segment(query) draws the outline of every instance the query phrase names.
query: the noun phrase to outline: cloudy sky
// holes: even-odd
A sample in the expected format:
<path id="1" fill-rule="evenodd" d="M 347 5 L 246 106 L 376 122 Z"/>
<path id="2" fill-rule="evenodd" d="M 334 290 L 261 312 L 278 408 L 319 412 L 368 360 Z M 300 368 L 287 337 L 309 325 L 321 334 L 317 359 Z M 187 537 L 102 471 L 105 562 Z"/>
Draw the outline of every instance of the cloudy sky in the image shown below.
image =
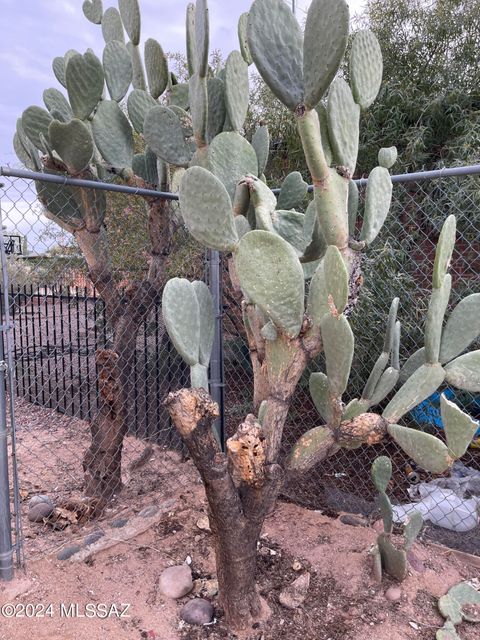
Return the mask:
<path id="1" fill-rule="evenodd" d="M 25 108 L 33 104 L 43 106 L 42 95 L 44 88 L 53 87 L 63 90 L 56 80 L 51 69 L 51 61 L 71 48 L 83 52 L 90 46 L 101 59 L 104 43 L 100 27 L 89 22 L 84 16 L 82 10 L 83 0 L 0 0 L 0 12 L 4 26 L 0 43 L 0 64 L 3 90 L 0 94 L 0 165 L 20 166 L 13 150 L 11 141 L 14 133 L 16 120 Z M 155 37 L 167 52 L 184 51 L 184 19 L 187 0 L 140 0 L 142 15 L 142 42 L 149 37 Z M 252 0 L 209 0 L 211 27 L 210 49 L 220 49 L 226 56 L 233 49 L 238 49 L 237 24 L 239 15 L 249 9 Z M 297 17 L 301 22 L 311 0 L 297 0 Z M 361 10 L 365 0 L 348 0 L 352 14 Z M 116 0 L 103 0 L 104 9 L 110 6 L 117 6 Z"/>

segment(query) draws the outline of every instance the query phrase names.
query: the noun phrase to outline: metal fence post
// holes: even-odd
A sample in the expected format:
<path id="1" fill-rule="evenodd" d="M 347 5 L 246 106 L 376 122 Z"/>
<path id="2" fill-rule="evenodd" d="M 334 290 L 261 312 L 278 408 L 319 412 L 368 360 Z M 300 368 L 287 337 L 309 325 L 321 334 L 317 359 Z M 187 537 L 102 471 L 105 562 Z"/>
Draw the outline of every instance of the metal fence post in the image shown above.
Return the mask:
<path id="1" fill-rule="evenodd" d="M 5 309 L 1 319 L 0 334 L 0 580 L 8 581 L 13 579 L 13 554 L 10 505 L 10 490 L 8 460 L 7 425 L 6 380 L 5 373 L 8 367 L 4 355 L 4 332 L 7 328 L 6 323 L 8 316 Z M 2 271 L 4 266 L 3 255 L 4 251 L 3 242 L 3 226 L 0 232 L 0 236 L 2 259 Z M 0 213 L 0 227 L 3 221 Z M 2 282 L 6 281 L 4 276 Z"/>
<path id="2" fill-rule="evenodd" d="M 216 432 L 221 445 L 224 449 L 225 437 L 224 394 L 224 374 L 223 351 L 223 332 L 222 325 L 223 311 L 222 296 L 221 275 L 220 270 L 221 262 L 219 252 L 214 250 L 209 250 L 208 255 L 208 278 L 210 291 L 213 299 L 215 322 L 215 329 L 211 360 L 210 361 L 210 390 L 212 398 L 219 405 L 219 418 L 215 421 L 213 426 Z"/>

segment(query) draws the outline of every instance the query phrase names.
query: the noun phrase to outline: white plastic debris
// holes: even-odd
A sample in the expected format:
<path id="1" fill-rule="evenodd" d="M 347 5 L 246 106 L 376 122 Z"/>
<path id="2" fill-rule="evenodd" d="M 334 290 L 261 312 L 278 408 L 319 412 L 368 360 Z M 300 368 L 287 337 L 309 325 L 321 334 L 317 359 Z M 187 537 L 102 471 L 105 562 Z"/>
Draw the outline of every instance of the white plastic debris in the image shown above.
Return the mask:
<path id="1" fill-rule="evenodd" d="M 411 503 L 393 506 L 394 521 L 398 523 L 405 521 L 414 510 L 420 511 L 425 520 L 444 528 L 458 532 L 470 531 L 479 525 L 480 503 L 480 472 L 465 466 L 457 461 L 452 468 L 451 476 L 417 484 L 408 489 L 409 495 L 416 501 Z"/>

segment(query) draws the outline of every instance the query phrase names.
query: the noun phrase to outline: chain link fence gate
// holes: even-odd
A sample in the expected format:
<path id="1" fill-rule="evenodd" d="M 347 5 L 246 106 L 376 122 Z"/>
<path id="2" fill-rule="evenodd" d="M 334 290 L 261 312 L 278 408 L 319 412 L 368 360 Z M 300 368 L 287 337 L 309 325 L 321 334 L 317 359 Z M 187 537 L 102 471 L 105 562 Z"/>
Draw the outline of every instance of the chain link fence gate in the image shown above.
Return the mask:
<path id="1" fill-rule="evenodd" d="M 98 382 L 94 352 L 111 344 L 103 301 L 89 281 L 84 261 L 72 239 L 46 218 L 27 173 L 5 169 L 2 197 L 5 258 L 8 286 L 3 288 L 2 308 L 11 315 L 12 359 L 15 371 L 10 399 L 16 407 L 19 472 L 18 494 L 22 503 L 23 538 L 21 533 L 19 505 L 12 505 L 17 544 L 25 537 L 28 558 L 55 547 L 85 520 L 74 505 L 81 499 L 83 479 L 81 459 L 91 438 L 89 425 L 98 407 Z M 352 398 L 359 395 L 381 349 L 386 316 L 392 298 L 399 295 L 403 360 L 422 344 L 422 323 L 427 309 L 435 243 L 443 220 L 451 212 L 458 217 L 458 240 L 451 270 L 454 281 L 452 307 L 465 295 L 480 290 L 480 166 L 394 177 L 393 207 L 383 232 L 364 260 L 364 292 L 351 320 L 358 339 L 349 390 Z M 196 472 L 184 458 L 182 444 L 161 403 L 168 391 L 188 385 L 188 372 L 165 334 L 158 306 L 143 322 L 136 339 L 135 363 L 130 373 L 133 407 L 123 454 L 126 496 L 166 493 L 197 478 Z M 217 323 L 224 328 L 218 334 L 218 358 L 212 360 L 211 379 L 228 437 L 251 408 L 252 375 L 238 299 L 230 287 L 225 263 L 220 280 L 213 277 L 218 256 L 210 251 L 210 260 L 205 263 L 205 252 L 179 227 L 167 275 L 203 279 L 222 292 L 222 308 L 217 308 Z M 374 458 L 382 453 L 391 456 L 395 471 L 390 491 L 395 503 L 411 503 L 415 487 L 411 480 L 427 481 L 432 478 L 415 467 L 393 443 L 341 452 L 316 469 L 306 479 L 287 486 L 283 496 L 298 503 L 330 512 L 351 511 L 377 517 L 369 469 Z M 144 275 L 140 259 L 146 249 L 144 202 L 133 191 L 112 184 L 109 204 L 121 221 L 116 226 L 114 215 L 107 219 L 113 251 L 114 275 L 123 291 Z M 285 434 L 285 454 L 301 433 L 318 424 L 318 416 L 308 393 L 308 376 L 303 377 L 293 404 Z M 478 526 L 461 533 L 427 523 L 426 536 L 473 553 L 480 553 Z M 27 504 L 31 497 L 46 494 L 61 508 L 61 516 L 45 525 L 28 521 Z M 409 425 L 441 434 L 436 396 L 408 416 Z M 456 399 L 476 418 L 480 417 L 478 398 L 464 394 Z M 471 448 L 461 461 L 471 470 L 480 471 L 479 448 Z M 442 508 L 447 519 L 455 513 L 447 499 Z M 361 191 L 367 181 L 358 181 Z M 322 367 L 321 359 L 311 369 Z"/>

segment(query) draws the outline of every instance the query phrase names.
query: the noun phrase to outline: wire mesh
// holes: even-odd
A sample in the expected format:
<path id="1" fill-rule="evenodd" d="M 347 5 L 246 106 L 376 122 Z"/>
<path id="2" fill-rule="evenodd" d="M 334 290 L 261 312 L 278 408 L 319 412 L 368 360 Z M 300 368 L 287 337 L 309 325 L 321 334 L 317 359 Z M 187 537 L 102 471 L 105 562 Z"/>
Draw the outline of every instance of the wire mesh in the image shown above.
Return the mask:
<path id="1" fill-rule="evenodd" d="M 83 454 L 90 444 L 91 426 L 99 409 L 99 375 L 94 353 L 110 348 L 113 337 L 107 321 L 104 301 L 88 278 L 85 261 L 71 236 L 45 217 L 30 180 L 8 177 L 1 197 L 9 276 L 9 296 L 14 338 L 15 383 L 20 481 L 30 555 L 59 542 L 58 529 L 82 524 Z M 479 289 L 480 243 L 480 176 L 468 175 L 394 184 L 392 211 L 380 236 L 363 261 L 364 287 L 350 319 L 357 340 L 347 401 L 359 396 L 381 348 L 391 298 L 399 295 L 402 326 L 402 361 L 423 344 L 423 324 L 428 303 L 435 245 L 442 223 L 449 212 L 457 215 L 458 237 L 451 267 L 453 280 L 452 309 L 460 299 Z M 127 377 L 129 389 L 128 428 L 122 455 L 124 481 L 131 493 L 167 492 L 197 475 L 184 460 L 182 444 L 161 404 L 168 391 L 188 385 L 188 373 L 166 335 L 158 303 L 138 326 L 132 366 Z M 428 482 L 434 477 L 420 469 L 391 441 L 376 446 L 340 451 L 301 480 L 285 486 L 283 496 L 303 505 L 333 513 L 358 511 L 372 518 L 379 516 L 369 470 L 376 456 L 389 455 L 395 468 L 389 492 L 395 504 L 411 503 L 417 497 L 415 481 Z M 223 357 L 225 376 L 225 433 L 229 436 L 252 407 L 253 376 L 243 328 L 240 301 L 230 283 L 225 261 L 223 265 Z M 145 233 L 146 210 L 144 201 L 131 195 L 109 194 L 106 224 L 111 251 L 114 278 L 122 297 L 128 298 L 130 286 L 145 277 L 148 240 Z M 445 492 L 441 507 L 444 527 L 427 522 L 426 535 L 438 541 L 476 554 L 480 552 L 478 524 L 470 528 Z M 205 279 L 204 251 L 179 226 L 166 267 L 166 275 Z M 290 411 L 284 439 L 285 455 L 303 432 L 319 424 L 319 417 L 309 395 L 307 371 L 300 383 Z M 409 414 L 402 423 L 442 436 L 437 395 Z M 29 523 L 27 505 L 32 496 L 46 495 L 61 509 L 45 523 Z M 478 440 L 467 452 L 454 472 L 480 471 Z M 480 398 L 450 389 L 457 402 L 475 418 L 480 418 Z M 458 500 L 479 505 L 478 493 L 470 492 Z M 448 528 L 454 519 L 460 519 L 459 532 Z M 322 370 L 321 357 L 309 370 Z M 446 477 L 443 492 L 450 491 Z"/>

